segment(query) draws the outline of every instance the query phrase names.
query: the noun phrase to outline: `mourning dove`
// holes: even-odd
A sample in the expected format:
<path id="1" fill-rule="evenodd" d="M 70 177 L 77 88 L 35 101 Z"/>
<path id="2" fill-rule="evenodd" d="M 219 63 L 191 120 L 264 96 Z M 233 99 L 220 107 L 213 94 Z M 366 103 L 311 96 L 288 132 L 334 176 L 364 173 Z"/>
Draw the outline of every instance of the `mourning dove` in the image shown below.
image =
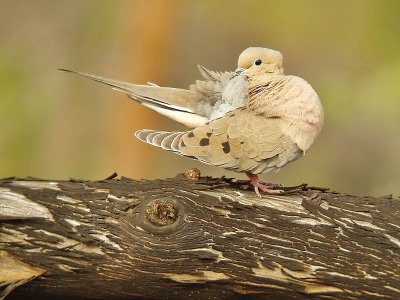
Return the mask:
<path id="1" fill-rule="evenodd" d="M 260 181 L 257 174 L 280 170 L 284 166 L 304 155 L 321 131 L 324 117 L 323 109 L 318 96 L 312 87 L 303 79 L 295 76 L 284 75 L 282 65 L 282 56 L 280 52 L 270 49 L 258 47 L 249 47 L 241 53 L 238 60 L 238 68 L 233 72 L 213 72 L 199 65 L 200 74 L 205 78 L 190 85 L 189 90 L 158 86 L 154 84 L 140 85 L 109 79 L 84 73 L 62 70 L 79 74 L 94 80 L 111 86 L 115 89 L 126 93 L 128 97 L 161 114 L 194 129 L 183 132 L 169 132 L 144 129 L 135 132 L 135 136 L 145 142 L 180 155 L 199 160 L 204 163 L 239 172 L 245 172 L 258 195 L 260 191 L 277 194 L 283 192 L 274 185 Z"/>

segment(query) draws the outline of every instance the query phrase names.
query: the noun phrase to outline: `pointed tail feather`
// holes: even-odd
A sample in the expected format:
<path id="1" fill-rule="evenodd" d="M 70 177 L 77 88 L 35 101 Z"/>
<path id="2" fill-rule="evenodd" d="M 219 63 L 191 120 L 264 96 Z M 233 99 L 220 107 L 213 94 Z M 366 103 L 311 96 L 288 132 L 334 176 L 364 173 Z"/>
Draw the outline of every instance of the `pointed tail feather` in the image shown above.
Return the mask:
<path id="1" fill-rule="evenodd" d="M 61 71 L 76 74 L 107 85 L 118 91 L 126 93 L 130 98 L 143 104 L 147 104 L 146 106 L 152 109 L 152 107 L 164 109 L 173 111 L 184 112 L 192 114 L 197 114 L 194 110 L 198 105 L 198 101 L 200 101 L 200 96 L 188 90 L 175 88 L 161 87 L 154 84 L 146 85 L 139 85 L 107 78 L 95 75 L 64 69 L 58 69 Z"/>

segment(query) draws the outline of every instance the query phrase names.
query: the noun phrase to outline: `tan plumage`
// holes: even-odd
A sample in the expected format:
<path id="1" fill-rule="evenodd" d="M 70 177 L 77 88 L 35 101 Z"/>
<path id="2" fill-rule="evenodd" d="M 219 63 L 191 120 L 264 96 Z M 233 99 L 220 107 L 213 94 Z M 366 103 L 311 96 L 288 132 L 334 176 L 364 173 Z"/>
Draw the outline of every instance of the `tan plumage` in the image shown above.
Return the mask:
<path id="1" fill-rule="evenodd" d="M 234 72 L 219 73 L 198 67 L 205 80 L 197 81 L 188 90 L 159 87 L 155 85 L 137 85 L 108 79 L 84 73 L 79 74 L 112 86 L 117 89 L 126 93 L 133 99 L 156 111 L 195 129 L 185 132 L 162 132 L 150 130 L 139 130 L 135 134 L 140 140 L 187 157 L 193 158 L 208 164 L 239 172 L 246 172 L 254 185 L 268 191 L 267 187 L 263 186 L 253 174 L 259 174 L 273 170 L 277 171 L 290 162 L 302 156 L 310 147 L 320 132 L 323 124 L 323 110 L 317 95 L 310 85 L 300 77 L 283 75 L 282 56 L 279 51 L 263 48 L 251 47 L 242 52 L 238 60 L 238 69 Z"/>
<path id="2" fill-rule="evenodd" d="M 287 163 L 299 157 L 302 153 L 301 149 L 287 136 L 283 134 L 283 128 L 287 125 L 287 121 L 280 119 L 266 119 L 260 115 L 255 115 L 252 111 L 241 108 L 228 113 L 223 117 L 212 121 L 191 131 L 184 133 L 158 133 L 157 131 L 141 130 L 136 132 L 136 136 L 142 140 L 165 149 L 174 151 L 178 154 L 195 158 L 205 163 L 217 166 L 239 172 L 250 172 L 254 174 L 263 173 L 272 170 L 278 170 Z M 178 145 L 170 140 L 170 136 L 174 137 L 178 136 L 180 140 Z"/>

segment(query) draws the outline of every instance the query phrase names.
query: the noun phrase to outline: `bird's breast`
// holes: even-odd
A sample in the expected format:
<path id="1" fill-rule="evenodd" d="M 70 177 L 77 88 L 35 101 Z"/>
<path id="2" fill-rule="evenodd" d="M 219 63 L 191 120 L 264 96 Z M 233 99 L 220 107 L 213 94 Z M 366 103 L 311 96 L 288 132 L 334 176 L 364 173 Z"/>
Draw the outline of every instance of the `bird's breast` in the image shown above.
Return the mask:
<path id="1" fill-rule="evenodd" d="M 286 129 L 287 133 L 292 137 L 303 151 L 307 151 L 313 143 L 319 134 L 322 128 L 324 119 L 324 112 L 319 97 L 313 88 L 304 79 L 294 76 L 288 76 L 290 80 L 286 94 L 281 96 L 283 100 L 281 103 L 281 112 L 288 121 L 288 125 Z"/>

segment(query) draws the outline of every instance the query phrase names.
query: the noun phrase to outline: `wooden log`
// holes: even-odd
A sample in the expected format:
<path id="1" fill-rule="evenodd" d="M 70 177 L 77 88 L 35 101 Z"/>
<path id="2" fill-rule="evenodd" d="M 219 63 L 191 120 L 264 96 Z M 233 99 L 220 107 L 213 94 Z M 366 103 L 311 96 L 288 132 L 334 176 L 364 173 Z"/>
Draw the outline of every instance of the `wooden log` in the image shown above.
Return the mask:
<path id="1" fill-rule="evenodd" d="M 308 188 L 289 195 L 258 198 L 254 192 L 239 189 L 232 183 L 206 178 L 192 181 L 184 178 L 148 181 L 138 181 L 126 178 L 97 181 L 59 181 L 11 178 L 0 180 L 0 298 L 19 299 L 89 298 L 94 299 L 275 299 L 321 299 L 400 299 L 400 200 L 389 197 L 374 198 L 348 195 L 321 189 Z"/>

